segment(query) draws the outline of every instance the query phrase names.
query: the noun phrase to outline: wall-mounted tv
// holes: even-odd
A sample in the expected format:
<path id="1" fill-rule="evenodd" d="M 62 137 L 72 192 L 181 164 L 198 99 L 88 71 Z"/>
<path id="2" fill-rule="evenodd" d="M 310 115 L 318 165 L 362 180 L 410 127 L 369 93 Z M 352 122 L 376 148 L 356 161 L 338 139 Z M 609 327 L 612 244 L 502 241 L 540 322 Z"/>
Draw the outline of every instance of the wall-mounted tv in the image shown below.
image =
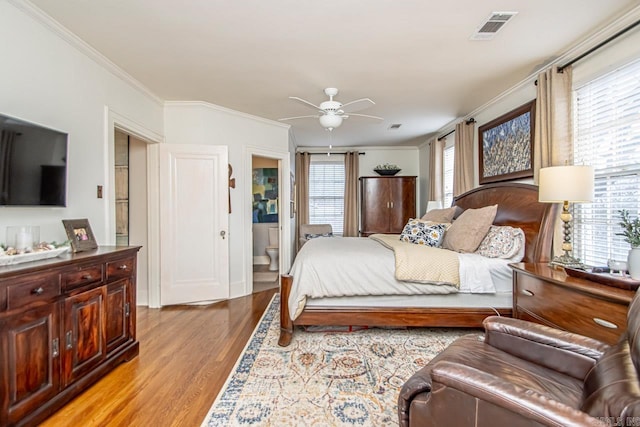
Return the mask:
<path id="1" fill-rule="evenodd" d="M 0 115 L 0 206 L 66 206 L 66 183 L 67 169 L 66 165 L 68 137 L 66 133 L 47 128 L 11 117 Z"/>

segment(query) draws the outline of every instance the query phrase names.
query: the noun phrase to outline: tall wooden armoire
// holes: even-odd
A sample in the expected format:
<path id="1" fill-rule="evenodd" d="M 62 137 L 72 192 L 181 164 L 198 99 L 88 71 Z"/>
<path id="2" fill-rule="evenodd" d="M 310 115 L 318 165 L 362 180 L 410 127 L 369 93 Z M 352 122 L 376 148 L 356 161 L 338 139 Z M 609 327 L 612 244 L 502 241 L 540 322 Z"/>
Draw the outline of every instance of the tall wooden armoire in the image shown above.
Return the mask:
<path id="1" fill-rule="evenodd" d="M 380 176 L 378 177 L 361 177 L 361 235 L 366 236 L 377 233 L 390 234 L 400 234 L 408 220 L 416 216 L 416 176 Z"/>

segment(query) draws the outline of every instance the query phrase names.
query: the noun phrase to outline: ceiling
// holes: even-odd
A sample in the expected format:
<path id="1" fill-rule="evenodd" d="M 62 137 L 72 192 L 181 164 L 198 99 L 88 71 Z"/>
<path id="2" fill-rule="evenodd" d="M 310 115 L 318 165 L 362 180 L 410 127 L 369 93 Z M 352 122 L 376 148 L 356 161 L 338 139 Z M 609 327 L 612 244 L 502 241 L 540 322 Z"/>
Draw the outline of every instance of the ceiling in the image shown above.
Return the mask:
<path id="1" fill-rule="evenodd" d="M 287 98 L 294 95 L 317 104 L 327 99 L 322 89 L 335 86 L 340 91 L 335 99 L 343 103 L 368 96 L 377 104 L 358 112 L 383 117 L 383 122 L 352 116 L 330 134 L 313 118 L 289 122 L 298 146 L 326 146 L 330 136 L 334 146 L 417 145 L 454 120 L 465 116 L 555 59 L 593 32 L 638 5 L 638 0 L 459 0 L 455 1 L 411 0 L 188 0 L 30 0 L 37 6 L 164 100 L 203 101 L 268 119 L 315 114 L 315 109 Z M 471 41 L 473 32 L 495 11 L 518 11 L 491 41 Z M 398 130 L 389 130 L 391 124 L 402 124 Z"/>

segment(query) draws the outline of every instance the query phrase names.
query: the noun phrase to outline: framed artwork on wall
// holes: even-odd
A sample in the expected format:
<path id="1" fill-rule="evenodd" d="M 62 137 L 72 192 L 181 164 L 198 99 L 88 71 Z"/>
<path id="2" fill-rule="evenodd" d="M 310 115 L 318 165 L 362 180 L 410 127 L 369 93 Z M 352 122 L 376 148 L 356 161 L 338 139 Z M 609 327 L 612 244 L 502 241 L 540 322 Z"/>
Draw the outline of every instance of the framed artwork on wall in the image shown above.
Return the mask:
<path id="1" fill-rule="evenodd" d="M 478 128 L 479 136 L 479 184 L 533 177 L 534 122 L 535 116 L 535 99 L 501 116 Z"/>
<path id="2" fill-rule="evenodd" d="M 90 226 L 88 219 L 70 219 L 68 220 L 62 220 L 66 233 L 71 245 L 73 252 L 79 252 L 87 250 L 94 249 L 98 246 Z"/>

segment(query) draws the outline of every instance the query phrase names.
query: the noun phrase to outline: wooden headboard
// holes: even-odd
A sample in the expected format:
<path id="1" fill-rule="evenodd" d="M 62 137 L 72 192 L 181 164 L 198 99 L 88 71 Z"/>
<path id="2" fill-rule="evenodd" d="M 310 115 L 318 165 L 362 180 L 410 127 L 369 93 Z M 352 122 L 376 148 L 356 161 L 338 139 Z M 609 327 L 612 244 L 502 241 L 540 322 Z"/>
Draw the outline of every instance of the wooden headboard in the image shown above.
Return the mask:
<path id="1" fill-rule="evenodd" d="M 554 224 L 559 210 L 559 204 L 543 203 L 538 202 L 538 187 L 534 185 L 518 183 L 498 183 L 485 185 L 469 191 L 455 198 L 452 204 L 463 209 L 476 208 L 497 204 L 498 206 L 497 213 L 493 225 L 507 225 L 520 228 L 525 232 L 526 244 L 524 262 L 549 262 L 551 255 Z"/>

